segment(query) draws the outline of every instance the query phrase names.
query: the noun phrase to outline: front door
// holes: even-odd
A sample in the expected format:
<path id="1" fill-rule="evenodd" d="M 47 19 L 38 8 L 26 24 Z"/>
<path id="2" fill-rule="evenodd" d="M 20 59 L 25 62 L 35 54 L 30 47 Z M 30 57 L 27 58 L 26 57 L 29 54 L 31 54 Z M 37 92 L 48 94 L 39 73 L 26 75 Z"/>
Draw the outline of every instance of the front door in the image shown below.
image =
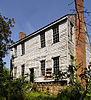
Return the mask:
<path id="1" fill-rule="evenodd" d="M 30 82 L 34 82 L 34 68 L 30 68 Z"/>

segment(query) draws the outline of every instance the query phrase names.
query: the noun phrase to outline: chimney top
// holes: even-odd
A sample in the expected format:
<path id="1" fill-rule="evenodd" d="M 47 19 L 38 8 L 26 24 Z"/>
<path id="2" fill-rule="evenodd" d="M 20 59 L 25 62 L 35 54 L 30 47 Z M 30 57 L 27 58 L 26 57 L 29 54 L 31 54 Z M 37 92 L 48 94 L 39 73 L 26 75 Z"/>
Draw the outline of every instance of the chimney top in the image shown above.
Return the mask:
<path id="1" fill-rule="evenodd" d="M 20 40 L 26 37 L 26 34 L 22 32 L 19 32 L 19 40 Z"/>

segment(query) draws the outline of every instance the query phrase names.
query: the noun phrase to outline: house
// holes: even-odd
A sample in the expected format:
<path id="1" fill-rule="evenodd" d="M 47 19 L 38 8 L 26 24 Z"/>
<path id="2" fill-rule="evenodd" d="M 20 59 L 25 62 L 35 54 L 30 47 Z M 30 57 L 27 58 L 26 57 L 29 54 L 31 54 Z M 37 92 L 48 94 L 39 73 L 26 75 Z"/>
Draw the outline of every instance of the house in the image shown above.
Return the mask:
<path id="1" fill-rule="evenodd" d="M 76 59 L 75 64 L 82 64 L 81 66 L 86 69 L 91 61 L 91 46 L 86 28 L 84 24 L 80 23 L 76 13 L 76 14 L 68 14 L 53 22 L 42 28 L 31 34 L 27 36 L 22 32 L 19 33 L 19 41 L 18 41 L 10 46 L 11 51 L 10 52 L 10 58 L 11 68 L 10 66 L 11 71 L 11 75 L 13 78 L 13 79 L 32 73 L 30 74 L 34 74 L 34 77 L 28 77 L 27 80 L 29 80 L 32 82 L 51 82 L 55 80 L 52 78 L 53 74 L 56 70 L 64 72 L 68 72 L 68 68 L 72 63 L 72 56 L 76 57 L 77 61 Z M 81 25 L 80 24 L 84 27 L 79 30 L 82 32 L 85 34 L 81 34 L 79 38 L 81 39 L 78 39 L 79 33 L 79 31 L 77 28 Z M 64 78 L 63 80 L 67 83 L 69 83 L 69 78 Z M 84 9 L 82 8 L 77 7 L 79 11 L 82 10 Z M 79 69 L 77 74 L 81 73 L 81 69 Z M 81 0 L 77 0 L 78 2 L 79 4 Z M 81 17 L 85 15 L 81 13 Z M 84 18 L 80 18 L 83 20 L 84 20 Z"/>

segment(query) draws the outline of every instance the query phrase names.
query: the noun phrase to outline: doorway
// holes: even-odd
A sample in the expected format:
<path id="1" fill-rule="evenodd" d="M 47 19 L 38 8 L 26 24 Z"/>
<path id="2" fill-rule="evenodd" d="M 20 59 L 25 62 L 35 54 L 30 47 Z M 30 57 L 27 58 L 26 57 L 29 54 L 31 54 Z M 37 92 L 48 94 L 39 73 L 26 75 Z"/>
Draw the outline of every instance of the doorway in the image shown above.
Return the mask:
<path id="1" fill-rule="evenodd" d="M 34 68 L 30 68 L 29 71 L 30 69 L 30 82 L 32 82 L 33 84 L 34 80 Z"/>

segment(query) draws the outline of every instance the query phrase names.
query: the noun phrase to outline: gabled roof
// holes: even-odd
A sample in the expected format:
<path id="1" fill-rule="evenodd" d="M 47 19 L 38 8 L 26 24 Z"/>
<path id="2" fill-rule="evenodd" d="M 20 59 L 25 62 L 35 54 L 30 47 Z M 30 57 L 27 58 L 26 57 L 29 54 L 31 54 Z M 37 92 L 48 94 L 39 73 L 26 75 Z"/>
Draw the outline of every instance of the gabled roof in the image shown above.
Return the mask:
<path id="1" fill-rule="evenodd" d="M 73 14 L 68 14 L 64 16 L 49 24 L 38 30 L 30 34 L 24 38 L 20 40 L 19 40 L 11 45 L 10 48 L 11 48 L 21 43 L 22 42 L 23 42 L 36 35 L 41 32 L 46 30 L 47 29 L 60 22 L 68 18 L 68 16 L 75 15 Z"/>

